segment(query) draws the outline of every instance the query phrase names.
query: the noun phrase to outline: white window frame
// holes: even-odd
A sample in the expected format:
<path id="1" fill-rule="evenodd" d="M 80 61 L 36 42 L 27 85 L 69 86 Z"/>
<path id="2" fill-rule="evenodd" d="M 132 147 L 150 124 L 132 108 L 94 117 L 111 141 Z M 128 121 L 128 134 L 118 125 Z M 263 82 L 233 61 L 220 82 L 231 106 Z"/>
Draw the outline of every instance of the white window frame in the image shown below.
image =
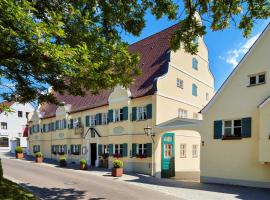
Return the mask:
<path id="1" fill-rule="evenodd" d="M 147 154 L 147 144 L 146 143 L 144 144 L 137 144 L 137 152 L 135 152 L 139 155 L 145 155 Z M 140 149 L 142 153 L 140 154 Z"/>
<path id="2" fill-rule="evenodd" d="M 147 110 L 146 106 L 141 106 L 137 107 L 137 116 L 136 117 L 138 121 L 142 120 L 146 120 L 147 118 Z"/>
<path id="3" fill-rule="evenodd" d="M 178 117 L 180 118 L 184 118 L 184 119 L 188 118 L 188 111 L 184 109 L 180 108 L 178 110 Z"/>
<path id="4" fill-rule="evenodd" d="M 79 150 L 79 144 L 75 144 L 74 146 L 73 144 L 73 148 L 71 153 L 80 153 Z"/>
<path id="5" fill-rule="evenodd" d="M 243 126 L 242 128 L 243 123 L 242 125 L 242 120 L 240 119 L 231 119 L 233 120 L 229 119 L 231 120 L 223 120 L 222 125 L 222 134 L 225 138 L 226 136 L 229 137 L 239 137 L 234 134 L 234 129 L 237 128 L 241 128 L 241 131 L 240 138 L 242 135 Z M 228 136 L 229 135 L 225 135 L 225 128 L 228 129 L 230 128 L 231 130 L 231 134 Z M 235 126 L 234 124 L 236 120 L 237 120 L 241 121 L 241 126 Z M 226 122 L 229 121 L 231 122 L 231 126 L 229 127 L 225 127 L 225 122 Z"/>
<path id="6" fill-rule="evenodd" d="M 106 144 L 102 145 L 102 150 L 103 154 L 107 154 L 108 152 L 108 146 L 109 145 Z"/>
<path id="7" fill-rule="evenodd" d="M 198 153 L 199 145 L 197 144 L 193 144 L 192 147 L 192 156 L 193 158 L 197 158 L 198 157 Z"/>
<path id="8" fill-rule="evenodd" d="M 123 117 L 123 109 L 122 108 L 120 109 L 114 109 L 114 116 L 113 114 L 114 118 L 114 122 L 117 122 L 122 121 Z M 122 115 L 122 120 L 121 118 Z"/>
<path id="9" fill-rule="evenodd" d="M 192 96 L 193 96 L 197 97 L 198 95 L 198 87 L 194 82 L 192 85 Z M 196 89 L 195 90 L 195 88 L 196 88 Z"/>
<path id="10" fill-rule="evenodd" d="M 95 115 L 90 115 L 89 118 L 89 126 L 95 126 L 96 124 L 96 119 Z"/>
<path id="11" fill-rule="evenodd" d="M 184 87 L 184 81 L 182 79 L 178 78 L 177 79 L 177 87 L 183 89 Z"/>
<path id="12" fill-rule="evenodd" d="M 101 116 L 101 124 L 104 125 L 108 123 L 108 118 L 107 113 L 102 113 Z"/>
<path id="13" fill-rule="evenodd" d="M 123 144 L 113 144 L 115 145 L 113 147 L 115 148 L 113 150 L 114 154 L 118 154 L 122 155 L 123 151 Z M 116 149 L 116 145 L 117 145 L 119 145 L 117 147 L 119 148 Z M 122 154 L 121 152 L 122 149 Z"/>
<path id="14" fill-rule="evenodd" d="M 248 86 L 254 86 L 264 84 L 266 83 L 266 73 L 265 72 L 261 72 L 263 73 L 253 74 L 248 76 Z M 265 79 L 264 77 L 264 82 L 259 82 L 259 76 L 262 76 L 260 75 L 264 75 Z M 252 77 L 256 79 L 254 84 L 250 84 L 250 80 Z"/>
<path id="15" fill-rule="evenodd" d="M 58 148 L 58 153 L 64 153 L 64 145 L 59 145 Z"/>
<path id="16" fill-rule="evenodd" d="M 183 143 L 181 143 L 180 146 L 180 158 L 186 158 L 187 156 L 187 144 Z"/>

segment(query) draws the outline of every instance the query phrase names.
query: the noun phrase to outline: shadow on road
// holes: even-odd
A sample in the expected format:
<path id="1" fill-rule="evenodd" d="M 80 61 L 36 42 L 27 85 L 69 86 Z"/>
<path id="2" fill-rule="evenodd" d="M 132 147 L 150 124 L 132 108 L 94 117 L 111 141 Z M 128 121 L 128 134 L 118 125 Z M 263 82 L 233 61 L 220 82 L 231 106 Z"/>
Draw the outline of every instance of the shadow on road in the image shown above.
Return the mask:
<path id="1" fill-rule="evenodd" d="M 21 183 L 22 186 L 28 189 L 34 193 L 39 197 L 45 200 L 60 199 L 58 200 L 64 199 L 73 200 L 80 199 L 84 199 L 85 195 L 86 192 L 84 191 L 77 190 L 73 188 L 50 188 L 40 187 L 29 185 L 29 183 Z M 103 199 L 101 198 L 91 198 L 94 199 Z"/>
<path id="2" fill-rule="evenodd" d="M 270 189 L 261 188 L 257 188 L 238 186 L 229 185 L 215 184 L 198 183 L 194 182 L 189 182 L 179 181 L 168 179 L 159 179 L 146 175 L 131 173 L 125 173 L 137 177 L 131 180 L 124 180 L 127 182 L 133 182 L 146 184 L 160 186 L 177 188 L 181 188 L 195 190 L 200 190 L 204 191 L 221 193 L 234 195 L 237 198 L 243 200 L 269 200 L 270 198 Z"/>

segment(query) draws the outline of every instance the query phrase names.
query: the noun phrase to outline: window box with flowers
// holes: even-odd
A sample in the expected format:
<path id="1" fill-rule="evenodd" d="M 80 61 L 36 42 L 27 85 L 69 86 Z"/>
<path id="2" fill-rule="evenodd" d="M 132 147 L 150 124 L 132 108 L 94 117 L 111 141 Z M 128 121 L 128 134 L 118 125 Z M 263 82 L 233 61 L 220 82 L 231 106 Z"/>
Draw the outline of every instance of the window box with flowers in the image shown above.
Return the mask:
<path id="1" fill-rule="evenodd" d="M 152 143 L 139 144 L 133 143 L 132 146 L 132 157 L 142 159 L 144 159 L 152 156 Z"/>
<path id="2" fill-rule="evenodd" d="M 71 145 L 70 148 L 71 146 L 70 151 L 73 156 L 74 155 L 80 155 L 81 153 L 81 145 L 77 144 L 79 145 Z"/>
<path id="3" fill-rule="evenodd" d="M 141 158 L 139 159 L 147 158 L 147 155 L 145 154 L 136 154 L 136 158 Z"/>

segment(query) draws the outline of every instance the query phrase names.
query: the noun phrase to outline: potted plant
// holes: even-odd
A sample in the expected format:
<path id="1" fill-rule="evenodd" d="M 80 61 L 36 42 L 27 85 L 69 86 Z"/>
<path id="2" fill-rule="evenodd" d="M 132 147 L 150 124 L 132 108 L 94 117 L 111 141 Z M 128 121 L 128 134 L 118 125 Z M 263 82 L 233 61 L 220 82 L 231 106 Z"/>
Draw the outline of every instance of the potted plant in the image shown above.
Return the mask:
<path id="1" fill-rule="evenodd" d="M 16 158 L 19 159 L 23 159 L 24 158 L 23 149 L 22 147 L 18 146 L 15 148 L 16 156 Z"/>
<path id="2" fill-rule="evenodd" d="M 42 163 L 43 161 L 43 154 L 40 152 L 36 152 L 35 155 L 35 159 L 36 163 Z"/>
<path id="3" fill-rule="evenodd" d="M 123 161 L 119 160 L 115 160 L 113 161 L 112 176 L 117 177 L 121 177 L 123 173 Z"/>
<path id="4" fill-rule="evenodd" d="M 87 163 L 86 159 L 81 159 L 80 162 L 80 170 L 86 170 L 87 168 Z"/>
<path id="5" fill-rule="evenodd" d="M 60 167 L 66 167 L 67 166 L 66 157 L 65 156 L 61 156 L 59 159 L 59 163 Z"/>

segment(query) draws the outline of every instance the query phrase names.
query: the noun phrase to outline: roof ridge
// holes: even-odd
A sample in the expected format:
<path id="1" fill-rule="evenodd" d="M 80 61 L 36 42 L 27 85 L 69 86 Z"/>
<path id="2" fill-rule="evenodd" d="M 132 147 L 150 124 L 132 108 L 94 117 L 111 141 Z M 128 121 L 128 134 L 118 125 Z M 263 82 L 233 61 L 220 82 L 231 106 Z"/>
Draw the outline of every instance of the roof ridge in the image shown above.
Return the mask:
<path id="1" fill-rule="evenodd" d="M 163 32 L 167 31 L 172 28 L 178 25 L 178 23 L 175 24 L 168 27 L 153 34 L 146 37 L 131 44 L 128 46 L 130 47 L 145 40 L 149 39 L 156 36 L 157 35 Z"/>

